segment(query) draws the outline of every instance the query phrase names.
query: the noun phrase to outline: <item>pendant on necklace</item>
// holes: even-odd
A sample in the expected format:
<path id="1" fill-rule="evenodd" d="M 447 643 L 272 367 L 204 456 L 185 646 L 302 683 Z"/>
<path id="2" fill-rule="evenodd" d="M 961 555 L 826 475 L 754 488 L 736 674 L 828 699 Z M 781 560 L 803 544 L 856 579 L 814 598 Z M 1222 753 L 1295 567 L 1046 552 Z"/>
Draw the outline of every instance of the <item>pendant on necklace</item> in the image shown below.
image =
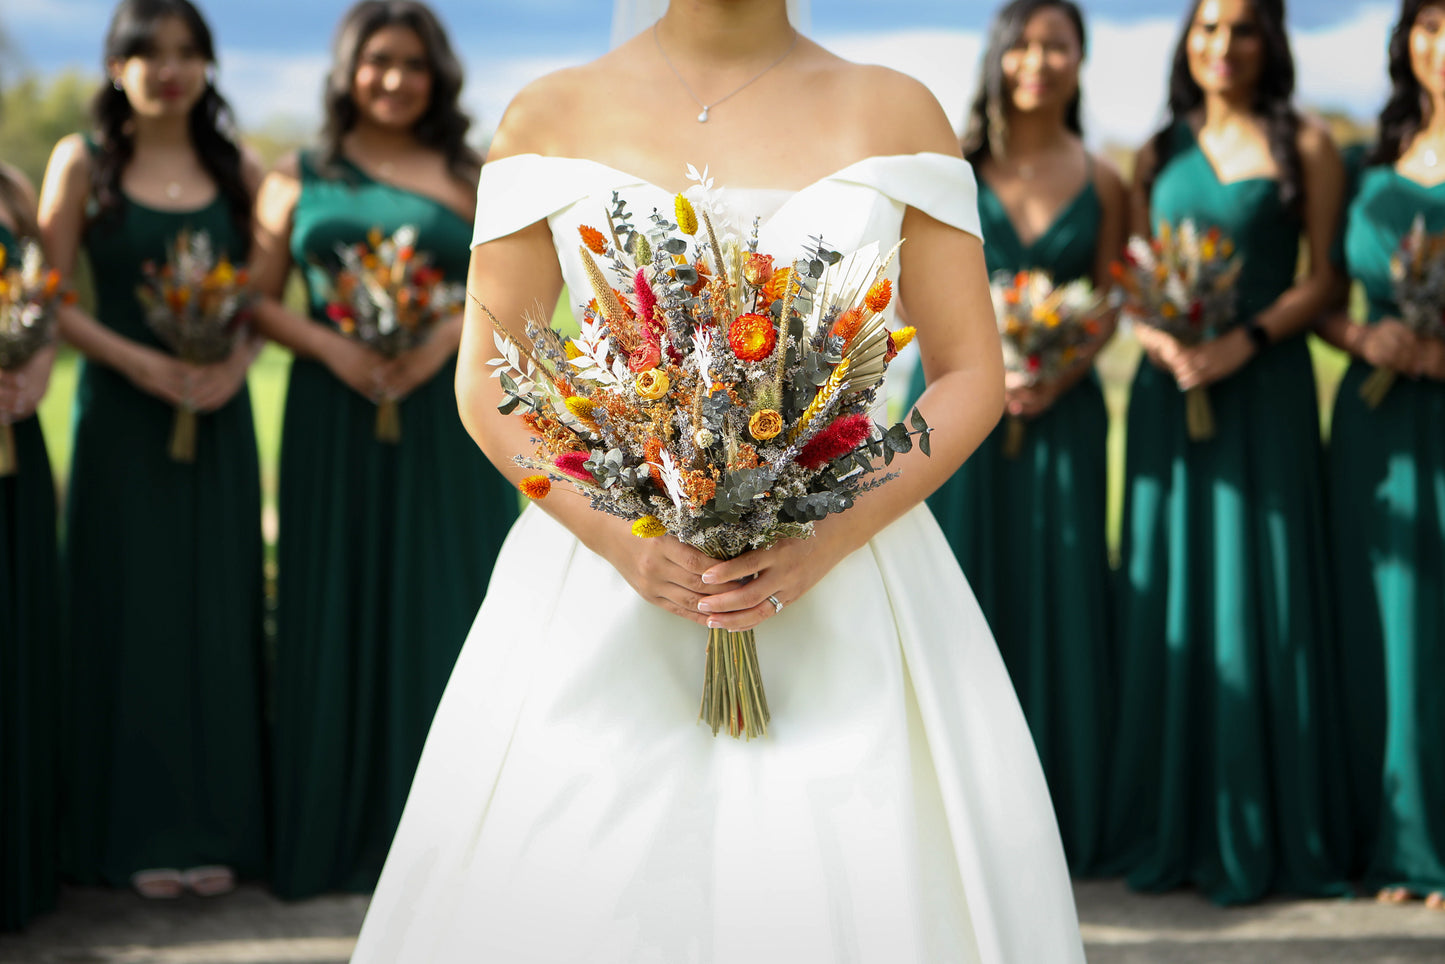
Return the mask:
<path id="1" fill-rule="evenodd" d="M 697 121 L 700 123 L 704 123 L 708 121 L 709 117 L 709 109 L 705 105 L 697 117 Z"/>
<path id="2" fill-rule="evenodd" d="M 1421 162 L 1427 167 L 1432 168 L 1436 167 L 1439 162 L 1436 152 L 1432 149 L 1426 147 L 1421 156 Z"/>

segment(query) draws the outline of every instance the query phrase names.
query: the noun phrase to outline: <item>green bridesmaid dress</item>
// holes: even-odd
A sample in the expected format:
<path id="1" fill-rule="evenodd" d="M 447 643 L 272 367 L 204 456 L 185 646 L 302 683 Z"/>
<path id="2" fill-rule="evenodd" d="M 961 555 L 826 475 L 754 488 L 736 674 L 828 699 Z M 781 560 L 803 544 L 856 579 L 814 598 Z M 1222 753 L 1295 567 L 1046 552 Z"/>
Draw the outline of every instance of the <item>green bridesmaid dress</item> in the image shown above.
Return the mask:
<path id="1" fill-rule="evenodd" d="M 228 865 L 244 878 L 264 875 L 267 855 L 263 749 L 263 592 L 259 467 L 249 394 L 245 386 L 219 410 L 198 416 L 196 459 L 191 465 L 173 461 L 167 453 L 174 409 L 106 366 L 82 360 L 77 388 L 72 469 L 67 501 L 64 574 L 68 619 L 62 674 L 65 712 L 64 811 L 65 870 L 81 882 L 123 884 L 139 869 Z M 94 276 L 98 321 L 126 338 L 165 351 L 146 324 L 135 292 L 145 262 L 163 263 L 168 247 L 180 231 L 207 231 L 216 250 L 243 261 L 244 244 L 220 195 L 197 211 L 158 210 L 130 200 L 87 226 L 83 242 Z"/>
<path id="2" fill-rule="evenodd" d="M 1355 819 L 1357 861 L 1368 887 L 1405 887 L 1417 893 L 1445 892 L 1445 705 L 1439 690 L 1445 675 L 1445 418 L 1445 382 L 1398 377 L 1378 409 L 1369 410 L 1358 393 L 1372 366 L 1355 358 L 1345 374 L 1335 403 L 1329 458 L 1336 594 Z M 1430 232 L 1445 232 L 1445 184 L 1425 188 L 1385 165 L 1367 168 L 1348 212 L 1345 251 L 1349 274 L 1363 285 L 1368 301 L 1368 322 L 1398 316 L 1389 273 L 1390 257 L 1419 214 Z"/>
<path id="3" fill-rule="evenodd" d="M 1344 877 L 1348 821 L 1331 620 L 1316 388 L 1306 339 L 1297 336 L 1266 348 L 1231 377 L 1208 388 L 1218 434 L 1208 442 L 1188 440 L 1184 397 L 1169 374 L 1143 360 L 1133 383 L 1128 419 L 1120 620 L 1121 693 L 1106 846 L 1110 861 L 1137 889 L 1160 890 L 1191 883 L 1220 905 L 1252 901 L 1272 892 L 1327 896 L 1349 892 Z M 1234 240 L 1245 264 L 1238 283 L 1240 315 L 1261 312 L 1293 284 L 1302 223 L 1280 205 L 1276 180 L 1259 178 L 1221 184 L 1186 124 L 1173 130 L 1175 151 L 1154 181 L 1152 220 L 1217 227 Z"/>
<path id="4" fill-rule="evenodd" d="M 57 887 L 56 769 L 58 713 L 56 666 L 59 613 L 55 489 L 39 420 L 33 416 L 13 425 L 19 471 L 0 480 L 0 932 L 15 930 L 54 906 Z M 0 241 L 13 256 L 16 238 L 0 224 Z"/>
<path id="5" fill-rule="evenodd" d="M 292 366 L 286 403 L 280 481 L 279 598 L 276 682 L 275 891 L 284 898 L 299 898 L 330 890 L 369 891 L 377 879 L 401 813 L 430 722 L 454 662 L 484 596 L 497 551 L 517 513 L 517 492 L 490 464 L 461 425 L 453 390 L 455 365 L 449 364 L 400 404 L 402 437 L 397 445 L 375 439 L 376 406 L 340 382 L 318 361 L 297 359 Z M 304 266 L 311 318 L 326 325 L 324 271 L 336 264 L 335 246 L 361 242 L 374 227 L 387 235 L 406 224 L 419 229 L 418 250 L 428 252 L 450 281 L 466 279 L 471 224 L 437 201 L 372 179 L 348 163 L 337 177 L 323 177 L 310 157 L 302 155 L 302 190 L 295 210 L 291 241 L 294 263 Z"/>
<path id="6" fill-rule="evenodd" d="M 1027 422 L 1022 451 L 1014 458 L 1005 457 L 1003 422 L 927 502 L 951 545 L 992 628 L 1030 726 L 1049 785 L 1071 871 L 1080 876 L 1096 870 L 1103 817 L 1114 686 L 1108 556 L 1105 530 L 1107 413 L 1099 380 L 1091 372 L 1038 417 Z M 979 208 L 989 273 L 1046 269 L 1058 284 L 1092 275 L 1102 208 L 1091 180 L 1061 211 L 1044 233 L 1027 246 L 1020 240 L 1000 199 L 979 179 Z M 911 396 L 916 399 L 924 387 L 921 369 L 915 370 Z"/>

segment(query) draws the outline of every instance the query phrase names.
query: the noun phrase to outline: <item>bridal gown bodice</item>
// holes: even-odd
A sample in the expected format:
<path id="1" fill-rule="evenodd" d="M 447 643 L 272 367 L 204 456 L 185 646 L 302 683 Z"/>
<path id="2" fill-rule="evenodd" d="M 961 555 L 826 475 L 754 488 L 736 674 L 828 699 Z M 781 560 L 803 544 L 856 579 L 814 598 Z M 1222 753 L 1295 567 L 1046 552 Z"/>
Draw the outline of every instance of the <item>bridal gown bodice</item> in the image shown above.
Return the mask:
<path id="1" fill-rule="evenodd" d="M 919 505 L 844 560 L 809 592 L 758 628 L 758 649 L 772 714 L 769 736 L 751 743 L 716 737 L 697 721 L 706 630 L 644 602 L 615 570 L 544 512 L 531 507 L 514 526 L 438 711 L 401 824 L 359 940 L 355 964 L 730 962 L 961 962 L 1070 964 L 1084 960 L 1070 886 L 1047 791 L 1029 735 L 988 628 L 938 527 Z M 875 241 L 884 254 L 896 242 L 908 206 L 971 234 L 978 232 L 973 177 L 962 159 L 926 154 L 865 159 L 792 193 L 745 187 L 719 191 L 745 227 L 760 212 L 759 250 L 788 264 L 815 235 L 843 253 Z M 672 193 L 594 161 L 523 155 L 490 163 L 481 178 L 475 243 L 485 243 L 546 219 L 574 302 L 590 297 L 577 252 L 579 224 L 604 227 L 614 191 L 627 201 L 635 226 L 673 210 Z"/>

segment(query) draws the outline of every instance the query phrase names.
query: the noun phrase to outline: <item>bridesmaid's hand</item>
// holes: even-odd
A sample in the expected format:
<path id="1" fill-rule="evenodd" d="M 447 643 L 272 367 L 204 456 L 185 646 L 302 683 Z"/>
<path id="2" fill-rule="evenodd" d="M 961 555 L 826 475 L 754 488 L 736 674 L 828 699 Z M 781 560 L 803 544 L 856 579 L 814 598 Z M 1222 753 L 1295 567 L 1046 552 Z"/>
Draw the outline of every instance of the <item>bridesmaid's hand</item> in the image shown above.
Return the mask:
<path id="1" fill-rule="evenodd" d="M 1031 419 L 1042 415 L 1054 405 L 1060 395 L 1063 384 L 1062 379 L 1029 384 L 1024 376 L 1014 373 L 1008 373 L 1005 377 L 1005 410 L 1008 415 L 1018 418 Z"/>
<path id="2" fill-rule="evenodd" d="M 338 334 L 332 337 L 324 351 L 319 353 L 319 358 L 337 379 L 368 400 L 374 402 L 380 401 L 384 394 L 385 386 L 382 381 L 382 376 L 389 363 L 385 356 Z"/>
<path id="3" fill-rule="evenodd" d="M 48 346 L 40 351 L 22 366 L 10 371 L 0 370 L 0 422 L 7 423 L 17 422 L 33 415 L 46 392 L 56 352 L 55 346 Z"/>
<path id="4" fill-rule="evenodd" d="M 1388 318 L 1360 328 L 1357 344 L 1357 354 L 1364 360 L 1377 367 L 1381 367 L 1408 374 L 1416 373 L 1419 352 L 1423 349 L 1422 341 L 1413 331 L 1396 319 Z"/>
<path id="5" fill-rule="evenodd" d="M 420 346 L 399 356 L 385 365 L 378 377 L 384 394 L 389 398 L 400 401 L 431 380 L 455 354 L 456 347 L 434 337 Z"/>
<path id="6" fill-rule="evenodd" d="M 710 615 L 706 623 L 711 628 L 721 628 L 736 632 L 754 628 L 782 610 L 774 608 L 770 596 L 784 606 L 794 603 L 828 574 L 854 548 L 840 537 L 842 532 L 834 520 L 832 525 L 818 523 L 812 538 L 782 540 L 769 549 L 752 551 L 725 562 L 712 561 L 702 577 L 710 595 L 700 601 Z"/>
<path id="7" fill-rule="evenodd" d="M 640 539 L 632 534 L 628 523 L 609 527 L 609 536 L 594 550 L 608 560 L 643 600 L 669 612 L 704 626 L 708 625 L 708 616 L 699 609 L 699 603 L 720 587 L 704 585 L 701 575 L 718 562 L 698 550 L 682 543 L 670 534 L 648 539 Z"/>
<path id="8" fill-rule="evenodd" d="M 1204 387 L 1227 378 L 1242 368 L 1255 355 L 1255 348 L 1247 333 L 1242 329 L 1234 329 L 1211 341 L 1189 348 L 1182 349 L 1174 370 L 1176 381 L 1181 391 Z"/>
<path id="9" fill-rule="evenodd" d="M 1180 343 L 1172 336 L 1155 328 L 1141 324 L 1134 327 L 1134 334 L 1149 361 L 1158 368 L 1176 377 L 1176 368 L 1180 361 L 1181 354 L 1184 350 Z"/>
<path id="10" fill-rule="evenodd" d="M 181 407 L 188 404 L 194 368 L 171 355 L 145 346 L 137 344 L 130 346 L 130 358 L 122 372 L 137 388 L 175 407 Z"/>
<path id="11" fill-rule="evenodd" d="M 191 408 L 198 412 L 211 412 L 222 407 L 236 395 L 245 383 L 248 371 L 256 349 L 247 341 L 242 341 L 225 361 L 210 365 L 191 365 L 188 397 Z"/>
<path id="12" fill-rule="evenodd" d="M 1431 337 L 1418 338 L 1419 348 L 1415 355 L 1415 363 L 1411 373 L 1418 378 L 1426 378 L 1437 381 L 1445 381 L 1445 340 Z"/>

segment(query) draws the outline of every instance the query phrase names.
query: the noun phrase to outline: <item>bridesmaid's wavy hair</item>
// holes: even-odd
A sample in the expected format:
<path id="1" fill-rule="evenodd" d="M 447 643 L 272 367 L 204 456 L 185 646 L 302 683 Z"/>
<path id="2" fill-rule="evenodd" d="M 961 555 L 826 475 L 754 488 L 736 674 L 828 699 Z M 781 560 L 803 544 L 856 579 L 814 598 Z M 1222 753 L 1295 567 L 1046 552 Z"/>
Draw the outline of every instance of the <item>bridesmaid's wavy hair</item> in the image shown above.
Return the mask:
<path id="1" fill-rule="evenodd" d="M 1409 36 L 1421 11 L 1441 0 L 1404 0 L 1388 46 L 1391 91 L 1378 119 L 1378 140 L 1368 159 L 1367 164 L 1395 164 L 1405 148 L 1429 121 L 1430 100 L 1412 69 L 1409 46 Z"/>
<path id="2" fill-rule="evenodd" d="M 111 61 L 122 61 L 154 52 L 156 27 L 167 18 L 177 18 L 187 27 L 194 45 L 209 66 L 205 89 L 187 118 L 190 137 L 200 163 L 214 181 L 226 203 L 242 246 L 249 246 L 252 198 L 244 180 L 242 155 L 235 137 L 235 126 L 231 109 L 214 85 L 213 75 L 216 59 L 212 33 L 197 8 L 188 0 L 122 0 L 115 10 L 104 42 L 103 67 L 107 74 Z M 107 80 L 92 99 L 91 112 L 99 149 L 92 166 L 92 192 L 97 205 L 97 219 L 118 215 L 126 202 L 121 187 L 122 174 L 134 157 L 133 109 L 125 92 Z"/>
<path id="3" fill-rule="evenodd" d="M 38 225 L 21 186 L 4 166 L 0 164 L 0 204 L 10 216 L 15 226 L 15 236 L 22 238 L 39 238 Z"/>
<path id="4" fill-rule="evenodd" d="M 1087 55 L 1087 36 L 1082 11 L 1072 0 L 1013 0 L 996 13 L 990 27 L 988 42 L 981 62 L 975 95 L 968 112 L 962 143 L 963 156 L 973 165 L 990 156 L 1000 156 L 1006 152 L 1008 131 L 1003 56 L 1018 43 L 1031 17 L 1043 9 L 1059 9 L 1070 19 L 1076 31 L 1082 55 Z M 1068 130 L 1082 137 L 1081 93 L 1077 90 L 1067 106 L 1064 121 Z"/>
<path id="5" fill-rule="evenodd" d="M 1257 27 L 1264 42 L 1264 63 L 1255 90 L 1251 111 L 1264 122 L 1270 151 L 1279 171 L 1278 188 L 1279 199 L 1286 210 L 1298 213 L 1302 203 L 1303 168 L 1298 148 L 1299 116 L 1292 104 L 1296 76 L 1294 60 L 1285 28 L 1285 0 L 1250 0 Z M 1156 161 L 1152 170 L 1145 172 L 1143 185 L 1147 194 L 1158 174 L 1175 152 L 1173 128 L 1204 103 L 1204 93 L 1190 73 L 1188 62 L 1188 36 L 1202 0 L 1194 0 L 1189 9 L 1173 58 L 1169 86 L 1168 109 L 1169 122 L 1150 139 Z"/>
<path id="6" fill-rule="evenodd" d="M 458 106 L 464 73 L 438 18 L 426 5 L 416 0 L 361 0 L 346 13 L 338 27 L 333 46 L 332 66 L 324 89 L 324 120 L 320 160 L 321 169 L 331 176 L 341 176 L 342 141 L 360 117 L 352 92 L 361 49 L 374 33 L 386 27 L 399 26 L 412 30 L 422 41 L 431 78 L 430 102 L 411 132 L 419 143 L 442 152 L 452 176 L 465 183 L 475 183 L 481 166 L 480 157 L 465 141 L 472 119 Z"/>

